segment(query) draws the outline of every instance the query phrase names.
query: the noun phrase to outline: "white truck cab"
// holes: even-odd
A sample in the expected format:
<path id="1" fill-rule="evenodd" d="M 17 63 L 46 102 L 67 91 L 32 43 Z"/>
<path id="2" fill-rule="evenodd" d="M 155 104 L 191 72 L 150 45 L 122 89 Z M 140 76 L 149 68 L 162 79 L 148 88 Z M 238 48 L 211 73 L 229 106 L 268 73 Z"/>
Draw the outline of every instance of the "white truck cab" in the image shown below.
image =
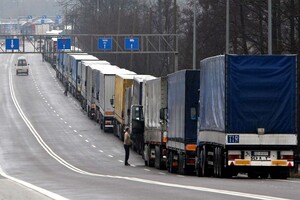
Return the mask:
<path id="1" fill-rule="evenodd" d="M 28 68 L 29 64 L 27 62 L 26 58 L 23 56 L 22 56 L 18 58 L 17 64 L 15 64 L 16 68 L 16 75 L 23 74 L 29 75 L 29 66 Z"/>

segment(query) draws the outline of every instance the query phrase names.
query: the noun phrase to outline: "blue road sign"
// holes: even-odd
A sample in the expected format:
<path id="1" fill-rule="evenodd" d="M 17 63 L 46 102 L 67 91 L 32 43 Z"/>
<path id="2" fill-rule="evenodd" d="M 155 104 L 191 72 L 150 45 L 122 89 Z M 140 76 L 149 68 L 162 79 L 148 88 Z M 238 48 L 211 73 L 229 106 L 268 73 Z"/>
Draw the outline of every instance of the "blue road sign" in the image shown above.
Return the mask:
<path id="1" fill-rule="evenodd" d="M 125 44 L 125 50 L 131 50 L 131 51 L 135 50 L 139 50 L 139 38 L 125 38 L 124 42 Z"/>
<path id="2" fill-rule="evenodd" d="M 41 19 L 41 24 L 44 24 L 45 22 L 45 20 L 43 19 Z"/>
<path id="3" fill-rule="evenodd" d="M 71 39 L 69 38 L 58 38 L 57 41 L 57 46 L 58 50 L 72 49 L 71 48 Z"/>
<path id="4" fill-rule="evenodd" d="M 42 19 L 46 19 L 47 17 L 48 16 L 44 15 L 43 14 Z"/>
<path id="5" fill-rule="evenodd" d="M 57 24 L 61 23 L 62 17 L 59 15 L 57 15 L 55 19 L 55 23 Z"/>
<path id="6" fill-rule="evenodd" d="M 112 50 L 112 38 L 99 38 L 98 41 L 98 49 L 103 50 Z"/>
<path id="7" fill-rule="evenodd" d="M 28 15 L 28 19 L 31 20 L 33 18 L 32 15 Z"/>
<path id="8" fill-rule="evenodd" d="M 6 41 L 6 50 L 19 50 L 19 39 L 13 38 L 7 38 Z"/>

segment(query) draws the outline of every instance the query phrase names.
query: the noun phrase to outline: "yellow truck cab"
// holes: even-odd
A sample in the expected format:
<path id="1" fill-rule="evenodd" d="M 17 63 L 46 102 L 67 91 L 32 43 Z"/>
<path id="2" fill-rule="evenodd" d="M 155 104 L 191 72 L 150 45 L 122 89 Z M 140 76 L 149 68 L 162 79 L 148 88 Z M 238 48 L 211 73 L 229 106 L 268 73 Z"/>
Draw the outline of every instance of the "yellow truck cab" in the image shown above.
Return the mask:
<path id="1" fill-rule="evenodd" d="M 15 64 L 16 68 L 16 75 L 23 74 L 29 75 L 29 66 L 28 68 L 29 64 L 27 62 L 26 58 L 23 56 L 22 56 L 18 58 L 17 64 Z"/>

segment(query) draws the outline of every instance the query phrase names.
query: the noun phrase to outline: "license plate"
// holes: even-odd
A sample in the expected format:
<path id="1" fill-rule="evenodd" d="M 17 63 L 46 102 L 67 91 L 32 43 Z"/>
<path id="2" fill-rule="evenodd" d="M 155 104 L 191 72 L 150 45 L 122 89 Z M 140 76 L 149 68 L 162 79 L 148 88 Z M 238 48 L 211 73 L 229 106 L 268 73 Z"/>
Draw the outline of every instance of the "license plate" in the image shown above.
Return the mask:
<path id="1" fill-rule="evenodd" d="M 268 151 L 254 151 L 253 153 L 252 151 L 251 160 L 254 161 L 266 161 L 270 160 L 270 152 Z"/>

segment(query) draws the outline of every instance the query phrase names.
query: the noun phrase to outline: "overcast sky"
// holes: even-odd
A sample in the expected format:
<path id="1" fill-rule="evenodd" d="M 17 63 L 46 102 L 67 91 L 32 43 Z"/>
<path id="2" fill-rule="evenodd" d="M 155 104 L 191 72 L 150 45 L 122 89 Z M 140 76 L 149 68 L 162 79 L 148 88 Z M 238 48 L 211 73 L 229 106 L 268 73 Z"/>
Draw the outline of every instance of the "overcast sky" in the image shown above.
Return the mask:
<path id="1" fill-rule="evenodd" d="M 0 19 L 3 18 L 15 18 L 19 17 L 28 16 L 30 15 L 34 17 L 43 16 L 41 15 L 52 16 L 61 15 L 61 12 L 58 5 L 57 4 L 56 0 L 0 0 Z"/>

